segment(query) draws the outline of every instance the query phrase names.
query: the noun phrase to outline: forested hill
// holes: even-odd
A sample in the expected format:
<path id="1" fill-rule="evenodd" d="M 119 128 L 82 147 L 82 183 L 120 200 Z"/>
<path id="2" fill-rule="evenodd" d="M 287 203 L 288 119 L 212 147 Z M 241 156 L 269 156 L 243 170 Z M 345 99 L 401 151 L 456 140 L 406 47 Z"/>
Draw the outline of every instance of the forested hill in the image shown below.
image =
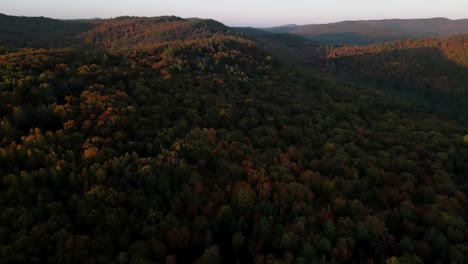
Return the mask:
<path id="1" fill-rule="evenodd" d="M 430 113 L 416 106 L 388 96 L 373 87 L 345 83 L 322 77 L 312 71 L 287 63 L 265 49 L 254 39 L 230 34 L 225 27 L 211 20 L 182 20 L 175 17 L 136 19 L 124 17 L 107 21 L 86 21 L 95 25 L 80 36 L 98 36 L 89 45 L 109 49 L 11 49 L 0 54 L 0 263 L 262 263 L 466 263 L 468 252 L 468 182 L 468 127 Z M 123 34 L 139 24 L 128 21 L 148 21 L 139 26 L 152 33 L 147 36 L 163 40 L 144 45 L 139 34 Z M 188 33 L 172 40 L 165 36 L 178 33 L 181 25 L 200 29 L 196 35 Z M 176 29 L 158 31 L 160 23 L 171 25 Z M 29 37 L 21 31 L 17 35 Z"/>
<path id="2" fill-rule="evenodd" d="M 175 16 L 159 17 L 120 17 L 112 19 L 70 20 L 59 20 L 41 17 L 20 17 L 0 15 L 0 47 L 11 48 L 61 48 L 65 47 L 106 49 L 111 48 L 130 48 L 152 44 L 156 42 L 206 38 L 218 34 L 232 34 L 232 30 L 220 23 L 210 19 L 183 19 Z"/>
<path id="3" fill-rule="evenodd" d="M 399 19 L 377 20 L 349 21 L 337 22 L 339 23 L 306 25 L 298 26 L 292 25 L 263 29 L 275 33 L 292 33 L 304 36 L 310 39 L 327 44 L 331 44 L 366 45 L 404 39 L 423 37 L 437 37 L 455 35 L 468 33 L 468 19 L 458 20 L 452 20 L 444 18 L 433 18 L 429 19 Z"/>
<path id="4" fill-rule="evenodd" d="M 149 18 L 133 17 L 121 17 L 113 19 L 100 20 L 92 21 L 93 28 L 85 33 L 79 35 L 78 38 L 86 44 L 99 48 L 115 48 L 143 46 L 163 41 L 183 40 L 208 38 L 216 34 L 224 34 L 222 35 L 232 34 L 232 30 L 217 21 L 209 19 L 184 19 L 172 16 L 173 17 L 153 17 Z"/>
<path id="5" fill-rule="evenodd" d="M 72 45 L 76 42 L 76 36 L 79 34 L 91 29 L 93 26 L 85 21 L 69 21 L 59 20 L 41 17 L 26 17 L 8 16 L 0 13 L 0 47 L 11 48 L 39 48 L 64 47 Z"/>
<path id="6" fill-rule="evenodd" d="M 349 79 L 368 84 L 373 84 L 379 87 L 413 99 L 413 101 L 427 105 L 431 108 L 468 120 L 468 107 L 466 100 L 468 93 L 467 81 L 468 77 L 468 34 L 445 38 L 431 38 L 391 42 L 368 46 L 348 46 L 328 50 L 327 58 L 328 70 L 332 71 Z"/>

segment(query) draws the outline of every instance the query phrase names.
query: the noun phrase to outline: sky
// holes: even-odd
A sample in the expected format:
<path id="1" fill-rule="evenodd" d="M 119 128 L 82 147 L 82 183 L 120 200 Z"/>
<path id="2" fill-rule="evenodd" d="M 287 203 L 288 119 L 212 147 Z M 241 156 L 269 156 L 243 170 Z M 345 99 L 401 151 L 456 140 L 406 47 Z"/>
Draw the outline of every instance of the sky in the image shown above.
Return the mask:
<path id="1" fill-rule="evenodd" d="M 453 19 L 468 18 L 468 0 L 286 0 L 232 0 L 228 1 L 216 0 L 0 0 L 0 12 L 8 15 L 29 16 L 40 16 L 63 19 L 92 18 L 96 17 L 107 18 L 127 15 L 132 16 L 151 16 L 174 15 L 186 18 L 190 17 L 209 18 L 215 19 L 229 26 L 248 26 L 261 27 L 276 26 L 288 24 L 311 24 L 336 22 L 346 20 L 386 19 L 391 18 L 420 18 L 445 17 Z"/>

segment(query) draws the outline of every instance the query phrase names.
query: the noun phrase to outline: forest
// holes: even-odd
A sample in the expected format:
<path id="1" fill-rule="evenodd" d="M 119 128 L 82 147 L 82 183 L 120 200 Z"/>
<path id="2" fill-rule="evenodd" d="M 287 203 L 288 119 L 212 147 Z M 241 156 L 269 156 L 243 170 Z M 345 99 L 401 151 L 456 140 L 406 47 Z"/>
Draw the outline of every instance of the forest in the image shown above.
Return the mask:
<path id="1" fill-rule="evenodd" d="M 70 22 L 78 33 L 70 37 L 73 41 L 56 45 L 40 40 L 29 46 L 29 34 L 23 34 L 24 42 L 0 42 L 0 111 L 0 263 L 245 263 L 268 264 L 305 263 L 466 263 L 468 259 L 468 127 L 461 116 L 467 113 L 447 114 L 437 112 L 438 103 L 423 108 L 402 92 L 396 96 L 385 88 L 388 82 L 402 91 L 412 88 L 405 82 L 426 83 L 426 91 L 416 87 L 411 93 L 443 94 L 442 102 L 459 102 L 466 97 L 466 37 L 427 40 L 410 50 L 411 42 L 395 42 L 367 47 L 323 47 L 286 35 L 260 35 L 229 28 L 214 20 L 188 20 L 175 17 L 141 18 L 123 17 L 109 20 Z M 320 69 L 312 67 L 298 58 L 283 59 L 296 47 L 315 51 Z M 430 59 L 435 46 L 447 46 L 443 65 Z M 45 31 L 63 32 L 57 21 L 45 19 Z M 11 17 L 19 25 L 29 25 L 29 21 Z M 382 64 L 390 54 L 395 59 Z"/>
<path id="2" fill-rule="evenodd" d="M 391 94 L 398 95 L 429 110 L 437 112 L 449 117 L 468 122 L 468 106 L 465 101 L 468 96 L 467 82 L 468 70 L 468 35 L 458 35 L 453 37 L 443 38 L 435 38 L 404 40 L 384 43 L 368 46 L 345 46 L 328 49 L 320 67 L 342 78 L 363 84 L 372 85 Z"/>

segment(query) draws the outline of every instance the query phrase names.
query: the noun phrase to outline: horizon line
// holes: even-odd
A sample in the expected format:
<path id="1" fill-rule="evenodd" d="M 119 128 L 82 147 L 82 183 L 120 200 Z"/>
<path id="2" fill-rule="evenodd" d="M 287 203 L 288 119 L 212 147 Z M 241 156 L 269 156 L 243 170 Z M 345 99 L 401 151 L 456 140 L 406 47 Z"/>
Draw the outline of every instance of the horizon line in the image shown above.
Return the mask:
<path id="1" fill-rule="evenodd" d="M 8 16 L 12 17 L 35 18 L 44 18 L 49 19 L 66 21 L 81 20 L 100 20 L 113 19 L 125 17 L 142 18 L 168 17 L 172 16 L 177 17 L 184 19 L 211 19 L 217 21 L 226 25 L 230 27 L 242 27 L 265 28 L 272 28 L 290 26 L 297 26 L 318 25 L 322 25 L 339 23 L 344 22 L 351 22 L 374 21 L 399 20 L 421 20 L 440 19 L 444 19 L 452 21 L 468 20 L 468 18 L 452 18 L 440 16 L 430 17 L 401 18 L 392 18 L 370 19 L 351 19 L 337 20 L 329 22 L 312 23 L 300 24 L 292 22 L 284 24 L 278 24 L 271 26 L 258 26 L 246 25 L 248 26 L 233 25 L 233 23 L 229 25 L 221 20 L 212 18 L 192 17 L 183 17 L 175 15 L 157 15 L 153 16 L 131 15 L 121 15 L 112 17 L 108 17 L 74 18 L 62 18 L 43 16 L 14 15 L 11 15 L 0 12 L 0 15 Z"/>

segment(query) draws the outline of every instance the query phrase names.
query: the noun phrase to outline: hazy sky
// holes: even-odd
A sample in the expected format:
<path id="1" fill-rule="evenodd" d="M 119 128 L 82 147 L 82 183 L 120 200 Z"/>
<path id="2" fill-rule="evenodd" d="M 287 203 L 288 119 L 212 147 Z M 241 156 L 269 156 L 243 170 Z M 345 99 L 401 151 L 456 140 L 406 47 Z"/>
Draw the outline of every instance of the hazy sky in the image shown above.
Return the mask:
<path id="1" fill-rule="evenodd" d="M 0 0 L 0 13 L 11 15 L 34 16 L 43 16 L 55 18 L 87 18 L 98 17 L 105 18 L 125 15 L 142 16 L 176 15 L 182 17 L 191 17 L 212 18 L 231 26 L 270 26 L 288 24 L 307 24 L 333 22 L 347 20 L 397 18 L 427 18 L 431 17 L 468 18 L 468 0 L 286 0 L 234 0 L 228 1 L 214 0 L 81 0 Z"/>

